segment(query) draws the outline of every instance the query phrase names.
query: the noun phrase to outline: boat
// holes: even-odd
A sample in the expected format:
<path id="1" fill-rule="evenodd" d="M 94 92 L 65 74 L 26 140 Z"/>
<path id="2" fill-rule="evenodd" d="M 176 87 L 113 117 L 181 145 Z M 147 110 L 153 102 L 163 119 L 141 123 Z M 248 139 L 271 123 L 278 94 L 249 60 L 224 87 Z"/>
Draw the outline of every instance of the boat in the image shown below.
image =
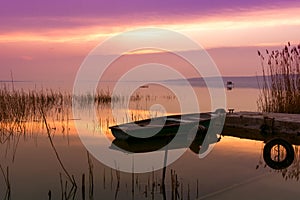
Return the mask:
<path id="1" fill-rule="evenodd" d="M 109 127 L 111 131 L 113 136 L 117 139 L 121 140 L 134 139 L 142 139 L 157 138 L 168 137 L 172 138 L 176 135 L 187 135 L 187 133 L 191 133 L 207 131 L 211 120 L 222 116 L 226 113 L 224 109 L 218 109 L 214 112 L 201 113 L 197 113 L 178 115 L 172 115 L 153 118 L 142 120 L 132 122 L 113 126 Z"/>
<path id="2" fill-rule="evenodd" d="M 227 81 L 226 86 L 227 86 L 227 90 L 232 90 L 234 86 L 234 83 L 231 81 Z"/>

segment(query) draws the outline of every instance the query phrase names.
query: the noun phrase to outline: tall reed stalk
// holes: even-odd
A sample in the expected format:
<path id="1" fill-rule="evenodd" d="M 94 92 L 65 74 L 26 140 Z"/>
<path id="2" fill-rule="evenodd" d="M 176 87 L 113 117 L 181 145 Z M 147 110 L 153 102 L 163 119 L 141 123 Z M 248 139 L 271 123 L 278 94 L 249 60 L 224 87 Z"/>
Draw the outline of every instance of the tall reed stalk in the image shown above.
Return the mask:
<path id="1" fill-rule="evenodd" d="M 258 106 L 261 111 L 266 112 L 294 113 L 300 113 L 300 55 L 299 57 L 300 49 L 300 44 L 296 47 L 292 47 L 289 42 L 282 50 L 270 51 L 266 50 L 266 52 L 264 55 L 258 50 L 258 54 L 261 60 L 262 69 L 263 81 L 260 85 L 260 95 L 258 101 Z"/>
<path id="2" fill-rule="evenodd" d="M 5 171 L 1 164 L 0 165 L 0 170 L 4 178 L 6 186 L 6 192 L 4 198 L 6 200 L 10 200 L 11 198 L 11 186 L 9 176 L 9 168 L 7 165 L 6 172 Z"/>

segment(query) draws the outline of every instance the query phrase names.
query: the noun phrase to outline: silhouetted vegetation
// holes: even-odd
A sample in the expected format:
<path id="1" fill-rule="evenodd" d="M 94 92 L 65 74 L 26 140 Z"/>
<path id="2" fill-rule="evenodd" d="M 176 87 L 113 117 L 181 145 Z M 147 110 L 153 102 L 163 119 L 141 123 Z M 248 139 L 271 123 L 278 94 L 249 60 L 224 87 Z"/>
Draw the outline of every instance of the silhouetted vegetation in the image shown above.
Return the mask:
<path id="1" fill-rule="evenodd" d="M 84 107 L 86 104 L 105 105 L 111 103 L 121 102 L 130 97 L 119 96 L 111 96 L 110 91 L 104 91 L 100 90 L 95 94 L 91 94 L 73 95 L 70 93 L 65 93 L 58 91 L 48 90 L 48 89 L 39 91 L 33 90 L 18 90 L 10 89 L 3 84 L 0 88 L 0 123 L 6 122 L 9 123 L 13 122 L 16 123 L 30 121 L 43 121 L 40 111 L 41 107 L 46 115 L 50 112 L 55 113 L 60 115 L 59 120 L 65 120 L 66 114 L 70 113 L 68 109 L 72 108 L 72 99 L 74 100 Z M 131 96 L 129 101 L 139 101 L 142 97 L 138 94 Z"/>
<path id="2" fill-rule="evenodd" d="M 295 113 L 300 113 L 300 55 L 299 57 L 300 49 L 300 43 L 297 47 L 295 46 L 291 46 L 290 43 L 281 50 L 271 51 L 266 50 L 266 53 L 264 54 L 259 51 L 258 52 L 259 57 L 260 55 L 262 68 L 263 78 L 263 82 L 260 86 L 261 92 L 258 102 L 259 109 L 265 112 Z"/>

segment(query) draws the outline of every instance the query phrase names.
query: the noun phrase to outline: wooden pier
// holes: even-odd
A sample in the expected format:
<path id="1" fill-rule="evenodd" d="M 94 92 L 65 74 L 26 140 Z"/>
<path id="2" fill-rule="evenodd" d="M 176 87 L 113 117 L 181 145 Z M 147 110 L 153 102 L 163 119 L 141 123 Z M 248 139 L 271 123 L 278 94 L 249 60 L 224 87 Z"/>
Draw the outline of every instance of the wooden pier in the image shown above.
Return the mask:
<path id="1" fill-rule="evenodd" d="M 300 114 L 271 113 L 249 112 L 237 112 L 233 113 L 227 113 L 224 127 L 223 131 L 223 135 L 259 140 L 263 140 L 265 141 L 270 138 L 279 137 L 283 137 L 290 141 L 291 143 L 296 144 L 300 144 Z"/>

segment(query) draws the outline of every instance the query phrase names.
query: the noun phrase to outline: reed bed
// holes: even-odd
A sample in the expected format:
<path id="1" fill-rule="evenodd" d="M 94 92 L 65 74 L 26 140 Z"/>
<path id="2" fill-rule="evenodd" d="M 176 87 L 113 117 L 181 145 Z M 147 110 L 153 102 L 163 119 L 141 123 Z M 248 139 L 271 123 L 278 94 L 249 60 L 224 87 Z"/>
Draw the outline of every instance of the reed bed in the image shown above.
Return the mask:
<path id="1" fill-rule="evenodd" d="M 297 46 L 291 46 L 289 42 L 282 50 L 268 51 L 264 54 L 259 51 L 258 50 L 258 54 L 261 60 L 262 69 L 263 77 L 263 83 L 259 83 L 260 87 L 260 96 L 258 100 L 258 106 L 261 111 L 266 112 L 294 113 L 300 113 L 300 55 L 299 57 L 300 49 L 300 44 Z"/>
<path id="2" fill-rule="evenodd" d="M 42 117 L 39 111 L 41 107 L 45 112 L 49 112 L 51 110 L 61 113 L 65 107 L 71 103 L 71 95 L 67 94 L 68 93 L 57 92 L 50 90 L 46 90 L 38 91 L 30 90 L 26 91 L 21 89 L 22 90 L 11 90 L 4 86 L 0 87 L 0 123 L 15 123 L 17 124 L 21 122 L 42 120 Z"/>
<path id="3" fill-rule="evenodd" d="M 47 119 L 48 123 L 51 121 L 66 122 L 73 118 L 72 113 L 72 102 L 74 101 L 83 109 L 85 109 L 86 105 L 95 105 L 99 112 L 104 107 L 113 103 L 114 105 L 121 104 L 125 101 L 126 97 L 118 96 L 111 96 L 110 92 L 101 90 L 97 91 L 96 94 L 89 94 L 75 95 L 66 92 L 56 91 L 49 89 L 37 91 L 38 90 L 24 90 L 22 89 L 16 90 L 5 85 L 0 86 L 0 142 L 4 143 L 9 140 L 10 137 L 23 133 L 27 133 L 28 126 L 32 126 L 32 122 L 37 122 L 37 124 L 43 124 L 43 117 L 40 111 L 42 109 L 44 114 L 47 118 L 51 117 L 52 119 Z M 130 97 L 130 101 L 137 101 L 142 98 L 138 95 Z"/>
<path id="4" fill-rule="evenodd" d="M 34 90 L 28 90 L 26 91 L 22 89 L 18 90 L 10 89 L 3 84 L 0 88 L 0 122 L 15 122 L 15 123 L 27 121 L 41 121 L 42 117 L 39 111 L 42 107 L 44 112 L 48 114 L 50 111 L 52 112 L 64 114 L 65 109 L 72 107 L 72 99 L 79 103 L 83 105 L 91 104 L 92 103 L 96 105 L 104 105 L 108 104 L 112 102 L 117 102 L 124 101 L 126 97 L 118 96 L 111 96 L 109 91 L 98 90 L 96 94 L 84 94 L 75 96 L 70 93 L 58 91 L 54 91 L 50 89 L 42 90 L 38 91 Z M 137 94 L 137 95 L 130 97 L 130 101 L 137 101 L 142 98 Z"/>

